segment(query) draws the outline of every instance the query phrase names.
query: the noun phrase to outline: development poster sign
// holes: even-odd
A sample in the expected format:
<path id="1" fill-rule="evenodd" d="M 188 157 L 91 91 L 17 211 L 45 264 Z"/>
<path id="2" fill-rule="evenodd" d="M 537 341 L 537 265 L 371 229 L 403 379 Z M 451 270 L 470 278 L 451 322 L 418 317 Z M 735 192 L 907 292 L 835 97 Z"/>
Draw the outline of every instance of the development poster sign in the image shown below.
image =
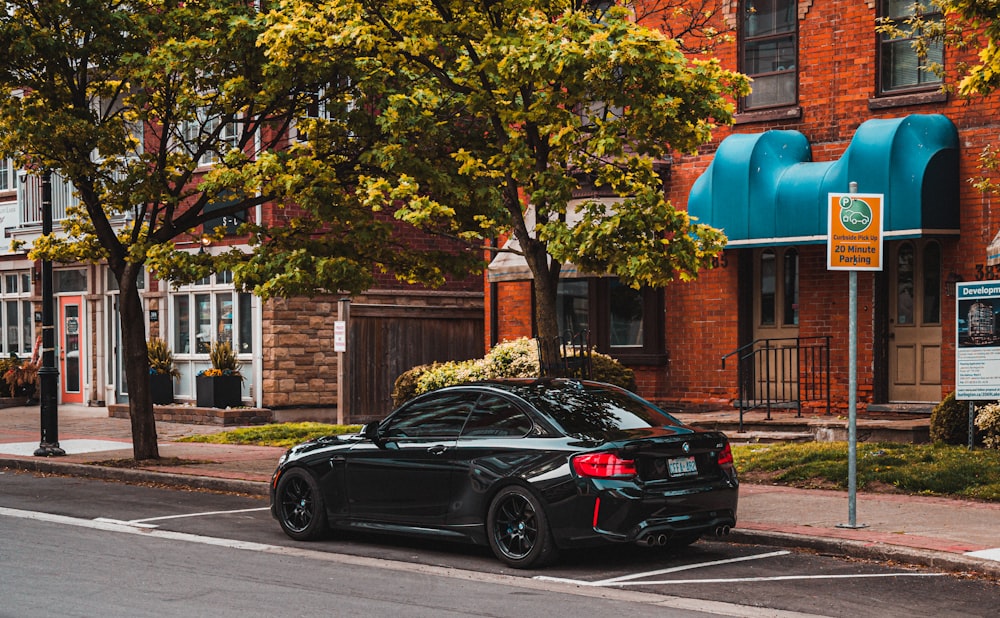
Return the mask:
<path id="1" fill-rule="evenodd" d="M 981 281 L 956 284 L 957 319 L 956 336 L 956 398 L 960 400 L 991 400 L 1000 399 L 1000 329 L 998 325 L 1000 313 L 1000 281 Z"/>
<path id="2" fill-rule="evenodd" d="M 884 198 L 883 194 L 829 193 L 828 240 L 828 270 L 845 270 L 882 271 L 883 221 L 882 214 Z"/>

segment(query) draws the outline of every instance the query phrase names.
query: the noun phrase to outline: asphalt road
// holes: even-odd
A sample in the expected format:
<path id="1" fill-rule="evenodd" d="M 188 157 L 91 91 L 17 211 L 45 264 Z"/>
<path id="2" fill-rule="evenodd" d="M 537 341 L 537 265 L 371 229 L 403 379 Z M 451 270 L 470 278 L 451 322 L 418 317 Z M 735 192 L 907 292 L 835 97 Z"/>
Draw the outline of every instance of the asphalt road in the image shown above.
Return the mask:
<path id="1" fill-rule="evenodd" d="M 335 536 L 321 543 L 295 543 L 283 535 L 260 498 L 0 471 L 0 616 L 200 616 L 294 615 L 371 616 L 586 616 L 590 615 L 671 616 L 722 615 L 747 616 L 813 615 L 826 616 L 995 616 L 1000 585 L 933 571 L 853 561 L 778 548 L 702 540 L 679 554 L 632 546 L 564 553 L 559 563 L 538 572 L 507 569 L 485 549 L 378 536 Z"/>

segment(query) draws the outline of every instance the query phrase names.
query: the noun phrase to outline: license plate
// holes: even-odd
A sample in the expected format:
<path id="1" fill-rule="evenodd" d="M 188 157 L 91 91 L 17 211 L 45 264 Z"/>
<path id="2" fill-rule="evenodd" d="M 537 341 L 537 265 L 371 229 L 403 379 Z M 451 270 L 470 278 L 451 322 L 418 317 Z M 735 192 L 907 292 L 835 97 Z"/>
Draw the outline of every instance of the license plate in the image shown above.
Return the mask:
<path id="1" fill-rule="evenodd" d="M 668 459 L 668 471 L 671 476 L 679 476 L 696 475 L 698 471 L 695 459 L 692 455 L 688 457 L 681 457 Z"/>

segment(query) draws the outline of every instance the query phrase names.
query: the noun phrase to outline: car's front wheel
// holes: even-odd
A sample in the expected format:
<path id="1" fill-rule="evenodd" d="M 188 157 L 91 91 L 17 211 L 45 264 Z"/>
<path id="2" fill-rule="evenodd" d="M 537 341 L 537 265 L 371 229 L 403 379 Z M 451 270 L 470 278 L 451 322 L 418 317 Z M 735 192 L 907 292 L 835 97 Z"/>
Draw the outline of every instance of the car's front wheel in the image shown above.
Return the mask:
<path id="1" fill-rule="evenodd" d="M 526 568 L 542 566 L 555 558 L 557 551 L 549 527 L 546 515 L 539 499 L 525 487 L 514 485 L 502 489 L 493 499 L 488 512 L 487 527 L 489 542 L 494 553 L 501 561 L 515 568 Z"/>
<path id="2" fill-rule="evenodd" d="M 324 502 L 317 481 L 309 472 L 300 468 L 291 468 L 283 473 L 276 488 L 275 498 L 279 523 L 286 534 L 293 539 L 303 541 L 317 540 L 327 533 L 327 521 Z"/>

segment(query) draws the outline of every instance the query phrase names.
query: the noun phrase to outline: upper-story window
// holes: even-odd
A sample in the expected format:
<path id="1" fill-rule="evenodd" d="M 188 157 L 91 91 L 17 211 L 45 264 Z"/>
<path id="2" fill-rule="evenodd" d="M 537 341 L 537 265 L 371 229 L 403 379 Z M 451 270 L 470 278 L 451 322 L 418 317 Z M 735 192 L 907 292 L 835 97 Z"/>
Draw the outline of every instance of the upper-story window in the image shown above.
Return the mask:
<path id="1" fill-rule="evenodd" d="M 753 79 L 751 94 L 742 100 L 742 110 L 748 110 L 790 105 L 797 103 L 797 3 L 793 0 L 744 0 L 743 5 L 740 50 L 741 71 Z"/>
<path id="2" fill-rule="evenodd" d="M 228 122 L 219 129 L 222 119 L 218 116 L 210 116 L 206 109 L 199 109 L 196 118 L 183 123 L 181 128 L 183 145 L 191 154 L 203 146 L 214 132 L 218 130 L 218 139 L 214 145 L 210 144 L 199 157 L 198 166 L 204 166 L 213 165 L 220 162 L 226 153 L 239 146 L 239 132 L 237 124 L 233 122 Z"/>
<path id="3" fill-rule="evenodd" d="M 895 36 L 885 33 L 879 34 L 879 93 L 884 94 L 893 94 L 916 90 L 937 89 L 942 81 L 940 76 L 925 67 L 943 64 L 944 59 L 943 44 L 939 42 L 928 42 L 925 55 L 913 48 L 913 41 L 921 34 L 918 30 L 905 35 Z M 880 17 L 892 20 L 896 25 L 906 29 L 904 21 L 920 12 L 920 16 L 929 21 L 938 21 L 942 19 L 942 15 L 933 5 L 919 6 L 912 0 L 879 0 Z"/>
<path id="4" fill-rule="evenodd" d="M 12 159 L 0 158 L 0 191 L 7 191 L 16 190 L 17 186 L 17 170 L 15 169 Z"/>

